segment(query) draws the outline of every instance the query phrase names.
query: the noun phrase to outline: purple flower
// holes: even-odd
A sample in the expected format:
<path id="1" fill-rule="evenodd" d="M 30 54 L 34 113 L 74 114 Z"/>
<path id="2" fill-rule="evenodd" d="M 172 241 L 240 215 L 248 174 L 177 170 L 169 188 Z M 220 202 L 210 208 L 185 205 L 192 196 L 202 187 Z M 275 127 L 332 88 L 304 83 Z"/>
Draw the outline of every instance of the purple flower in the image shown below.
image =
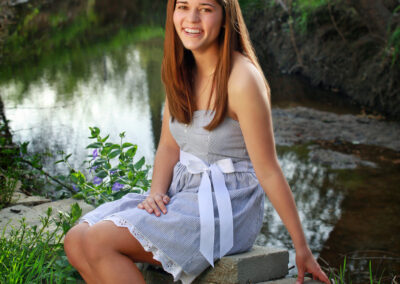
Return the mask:
<path id="1" fill-rule="evenodd" d="M 75 192 L 78 192 L 80 190 L 75 186 L 77 185 L 72 184 L 72 187 Z"/>
<path id="2" fill-rule="evenodd" d="M 93 160 L 97 158 L 98 156 L 98 149 L 94 149 L 92 154 L 93 158 Z"/>
<path id="3" fill-rule="evenodd" d="M 121 190 L 124 186 L 124 185 L 117 182 L 116 181 L 112 187 L 112 191 L 117 191 Z"/>
<path id="4" fill-rule="evenodd" d="M 102 183 L 103 179 L 99 177 L 95 176 L 93 180 L 93 184 L 94 184 L 98 185 Z"/>
<path id="5" fill-rule="evenodd" d="M 91 171 L 93 170 L 94 171 L 99 167 L 97 166 L 92 166 L 94 167 L 90 167 L 89 173 L 93 172 Z"/>
<path id="6" fill-rule="evenodd" d="M 111 175 L 113 175 L 117 173 L 117 170 L 113 170 L 115 171 L 111 171 L 110 174 Z"/>

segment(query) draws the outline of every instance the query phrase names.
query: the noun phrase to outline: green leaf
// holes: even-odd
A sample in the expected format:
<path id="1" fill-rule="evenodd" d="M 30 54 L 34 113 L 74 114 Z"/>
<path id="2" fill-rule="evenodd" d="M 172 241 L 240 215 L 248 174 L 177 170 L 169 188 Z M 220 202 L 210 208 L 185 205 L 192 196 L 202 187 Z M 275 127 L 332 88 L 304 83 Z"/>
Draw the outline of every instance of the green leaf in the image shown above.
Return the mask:
<path id="1" fill-rule="evenodd" d="M 108 134 L 105 138 L 101 139 L 101 142 L 104 142 L 102 143 L 106 142 L 109 137 L 109 136 Z"/>
<path id="2" fill-rule="evenodd" d="M 143 166 L 145 162 L 145 158 L 143 156 L 138 162 L 134 164 L 134 168 L 138 170 Z"/>
<path id="3" fill-rule="evenodd" d="M 100 171 L 95 174 L 95 175 L 100 178 L 104 178 L 108 176 L 107 172 L 103 170 Z"/>
<path id="4" fill-rule="evenodd" d="M 131 147 L 136 145 L 133 144 L 128 142 L 124 142 L 126 143 L 123 143 L 122 148 L 126 148 Z"/>
<path id="5" fill-rule="evenodd" d="M 89 137 L 91 139 L 96 138 L 100 133 L 100 129 L 97 127 L 89 127 L 90 131 L 91 131 L 91 135 L 93 136 Z"/>
<path id="6" fill-rule="evenodd" d="M 110 153 L 108 157 L 111 159 L 115 158 L 116 157 L 121 154 L 121 150 L 119 149 L 115 150 L 114 151 Z"/>
<path id="7" fill-rule="evenodd" d="M 82 214 L 82 210 L 78 203 L 75 202 L 75 203 L 71 205 L 71 214 L 74 220 L 75 218 L 76 220 L 81 217 Z"/>
<path id="8" fill-rule="evenodd" d="M 132 158 L 133 157 L 135 156 L 137 150 L 137 146 L 135 144 L 134 147 L 130 148 L 126 153 L 126 155 L 127 155 Z"/>
<path id="9" fill-rule="evenodd" d="M 91 148 L 101 148 L 103 146 L 102 143 L 98 142 L 94 142 L 96 143 L 92 143 L 87 146 L 86 149 Z"/>
<path id="10" fill-rule="evenodd" d="M 102 149 L 100 153 L 101 153 L 102 156 L 106 156 L 110 153 L 112 149 L 110 147 L 106 147 Z"/>
<path id="11" fill-rule="evenodd" d="M 80 200 L 84 199 L 84 197 L 83 193 L 79 192 L 81 193 L 78 193 L 72 196 L 75 200 L 76 199 Z"/>

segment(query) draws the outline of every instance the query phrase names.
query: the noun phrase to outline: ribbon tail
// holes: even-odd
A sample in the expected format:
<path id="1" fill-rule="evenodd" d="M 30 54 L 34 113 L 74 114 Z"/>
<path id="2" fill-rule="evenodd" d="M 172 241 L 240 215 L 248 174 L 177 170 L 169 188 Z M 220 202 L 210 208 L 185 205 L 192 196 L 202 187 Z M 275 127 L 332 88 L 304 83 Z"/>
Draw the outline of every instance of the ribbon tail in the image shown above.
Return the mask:
<path id="1" fill-rule="evenodd" d="M 220 259 L 227 253 L 228 253 L 233 246 L 233 221 L 232 208 L 230 196 L 227 188 L 225 182 L 223 174 L 217 165 L 212 165 L 211 168 L 212 178 L 214 187 L 214 191 L 218 207 L 219 216 L 220 232 Z"/>
<path id="2" fill-rule="evenodd" d="M 198 198 L 200 218 L 200 251 L 207 261 L 214 267 L 214 247 L 215 225 L 214 214 L 213 201 L 211 189 L 211 184 L 210 179 L 207 172 L 203 172 L 198 194 Z"/>

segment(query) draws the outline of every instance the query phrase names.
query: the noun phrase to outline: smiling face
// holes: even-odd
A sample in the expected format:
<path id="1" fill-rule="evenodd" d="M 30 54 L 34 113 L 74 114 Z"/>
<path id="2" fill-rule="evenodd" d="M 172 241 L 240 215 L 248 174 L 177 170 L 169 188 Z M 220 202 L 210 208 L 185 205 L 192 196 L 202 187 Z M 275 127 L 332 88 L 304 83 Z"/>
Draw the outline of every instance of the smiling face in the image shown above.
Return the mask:
<path id="1" fill-rule="evenodd" d="M 218 37 L 220 33 L 223 19 L 223 8 L 214 0 L 176 0 L 175 8 L 173 18 L 175 29 L 185 48 L 190 50 L 193 52 L 203 52 L 211 48 L 218 48 Z"/>

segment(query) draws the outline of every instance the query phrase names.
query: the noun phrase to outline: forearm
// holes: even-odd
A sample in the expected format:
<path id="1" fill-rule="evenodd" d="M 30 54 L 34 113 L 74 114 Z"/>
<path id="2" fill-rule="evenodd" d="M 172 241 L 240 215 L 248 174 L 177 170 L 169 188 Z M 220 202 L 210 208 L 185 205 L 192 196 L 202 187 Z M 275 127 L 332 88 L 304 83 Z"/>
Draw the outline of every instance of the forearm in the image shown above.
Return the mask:
<path id="1" fill-rule="evenodd" d="M 151 194 L 160 193 L 165 193 L 167 192 L 172 179 L 173 169 L 175 165 L 179 159 L 179 149 L 174 147 L 170 147 L 165 145 L 159 145 L 155 157 L 153 170 L 152 181 L 150 192 Z"/>
<path id="2" fill-rule="evenodd" d="M 272 173 L 266 177 L 261 181 L 261 185 L 275 209 L 279 215 L 282 221 L 286 227 L 291 237 L 296 250 L 307 246 L 307 242 L 305 238 L 301 223 L 292 193 L 290 188 L 281 170 L 277 170 L 276 172 Z"/>

